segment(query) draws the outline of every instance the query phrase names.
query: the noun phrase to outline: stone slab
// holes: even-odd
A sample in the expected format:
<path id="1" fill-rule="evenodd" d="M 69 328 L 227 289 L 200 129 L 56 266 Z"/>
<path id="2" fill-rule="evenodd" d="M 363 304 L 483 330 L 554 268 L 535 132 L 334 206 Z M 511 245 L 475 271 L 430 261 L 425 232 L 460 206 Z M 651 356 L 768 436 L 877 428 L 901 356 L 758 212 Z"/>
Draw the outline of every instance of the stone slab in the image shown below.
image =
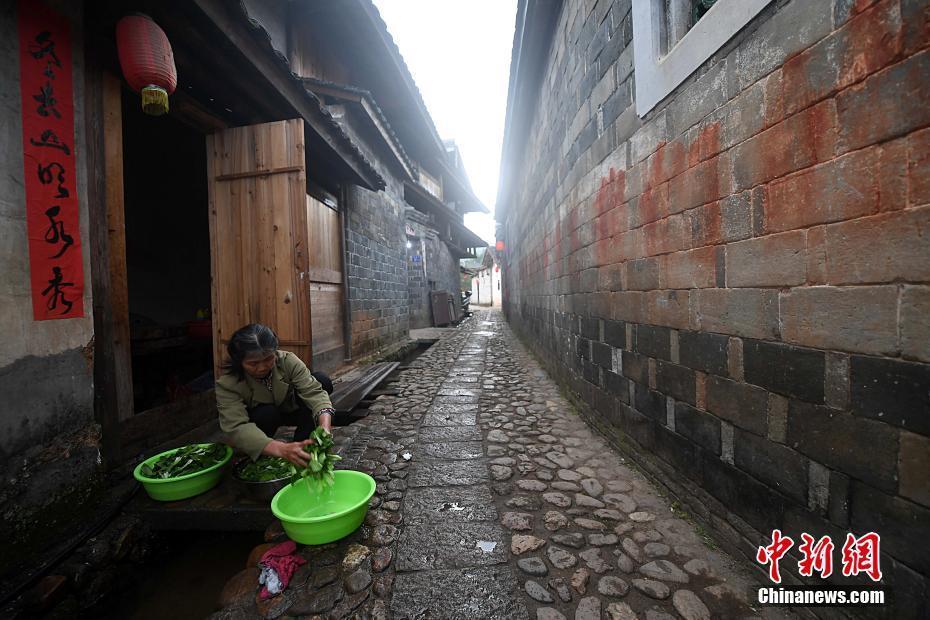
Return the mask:
<path id="1" fill-rule="evenodd" d="M 475 395 L 466 396 L 442 395 L 437 396 L 434 400 L 434 404 L 474 404 L 478 403 L 479 397 L 476 393 Z"/>
<path id="2" fill-rule="evenodd" d="M 476 425 L 466 425 L 458 427 L 448 427 L 450 426 L 438 427 L 431 426 L 421 428 L 419 435 L 419 441 L 429 443 L 471 441 L 481 441 L 481 433 Z"/>
<path id="3" fill-rule="evenodd" d="M 455 570 L 434 570 L 397 575 L 391 605 L 393 616 L 399 618 L 446 618 L 450 620 L 471 620 L 478 618 L 493 620 L 528 620 L 529 616 L 518 592 L 518 586 L 511 567 L 501 566 Z"/>
<path id="4" fill-rule="evenodd" d="M 404 520 L 407 525 L 415 525 L 435 523 L 454 523 L 476 521 L 497 521 L 499 516 L 494 504 L 490 489 L 484 485 L 477 486 L 463 486 L 412 488 L 407 493 L 404 499 Z"/>
<path id="5" fill-rule="evenodd" d="M 431 406 L 428 411 L 429 414 L 438 413 L 468 413 L 473 412 L 477 413 L 478 409 L 478 404 L 448 403 L 436 403 Z"/>
<path id="6" fill-rule="evenodd" d="M 486 463 L 482 460 L 447 462 L 437 462 L 433 461 L 421 462 L 415 462 L 407 479 L 410 487 L 425 487 L 455 485 L 473 485 L 490 481 Z"/>
<path id="7" fill-rule="evenodd" d="M 425 443 L 421 444 L 417 450 L 421 458 L 425 458 L 447 460 L 470 460 L 483 457 L 483 449 L 481 441 L 473 441 L 475 442 Z"/>
<path id="8" fill-rule="evenodd" d="M 468 387 L 464 384 L 474 384 L 479 382 L 481 373 L 477 372 L 473 373 L 466 373 L 456 368 L 454 375 L 444 381 L 441 386 L 442 388 L 451 387 Z"/>
<path id="9" fill-rule="evenodd" d="M 469 397 L 477 398 L 480 394 L 480 390 L 472 388 L 448 387 L 444 386 L 440 388 L 438 393 L 440 396 Z"/>
<path id="10" fill-rule="evenodd" d="M 469 413 L 429 413 L 425 415 L 421 424 L 423 427 L 436 426 L 473 426 L 477 424 L 477 412 L 471 412 Z"/>
<path id="11" fill-rule="evenodd" d="M 509 543 L 505 541 L 505 531 L 495 522 L 478 522 L 476 523 L 461 523 L 452 528 L 445 524 L 422 525 L 415 527 L 406 527 L 400 537 L 397 549 L 396 570 L 402 572 L 435 569 L 448 569 L 495 565 L 507 562 L 509 554 Z"/>

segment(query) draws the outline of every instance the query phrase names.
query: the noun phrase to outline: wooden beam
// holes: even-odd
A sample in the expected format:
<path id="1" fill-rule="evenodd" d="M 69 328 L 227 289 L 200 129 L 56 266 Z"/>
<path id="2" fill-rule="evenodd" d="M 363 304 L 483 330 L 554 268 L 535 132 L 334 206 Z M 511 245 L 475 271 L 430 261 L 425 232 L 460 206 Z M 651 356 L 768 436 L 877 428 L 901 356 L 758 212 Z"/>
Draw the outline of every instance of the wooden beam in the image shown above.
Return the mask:
<path id="1" fill-rule="evenodd" d="M 423 206 L 427 211 L 445 218 L 449 219 L 457 216 L 453 209 L 451 209 L 426 189 L 417 181 L 408 181 L 404 182 L 405 194 L 405 198 L 410 205 L 422 211 L 418 206 Z M 408 189 L 411 192 L 409 197 L 407 193 Z"/>
<path id="2" fill-rule="evenodd" d="M 227 181 L 255 177 L 264 177 L 272 175 L 293 172 L 300 172 L 304 170 L 305 166 L 289 166 L 264 170 L 260 170 L 241 172 L 216 176 L 215 181 Z"/>
<path id="3" fill-rule="evenodd" d="M 281 66 L 283 61 L 274 57 L 272 51 L 261 46 L 245 24 L 244 17 L 233 13 L 237 7 L 221 0 L 193 0 L 203 12 L 268 82 L 272 88 L 286 99 L 289 104 L 311 127 L 328 149 L 336 155 L 354 176 L 357 183 L 370 190 L 377 191 L 381 185 L 376 172 L 363 164 L 356 153 L 337 132 L 319 105 L 299 80 L 291 75 L 288 67 Z"/>
<path id="4" fill-rule="evenodd" d="M 219 312 L 218 269 L 218 255 L 216 198 L 214 184 L 214 178 L 216 174 L 215 154 L 216 138 L 214 134 L 208 134 L 205 141 L 207 169 L 208 211 L 208 226 L 209 232 L 211 276 L 211 299 L 212 335 L 213 367 L 214 379 L 221 377 L 224 358 L 223 354 L 225 342 L 220 337 L 218 320 Z"/>
<path id="5" fill-rule="evenodd" d="M 312 282 L 319 282 L 343 285 L 343 275 L 342 271 L 336 271 L 331 269 L 318 267 L 310 267 L 307 273 L 307 278 Z"/>
<path id="6" fill-rule="evenodd" d="M 315 93 L 340 99 L 360 103 L 364 98 L 360 93 L 345 89 L 339 88 L 334 86 L 321 84 L 314 82 L 315 78 L 303 78 L 305 86 L 307 89 Z"/>
<path id="7" fill-rule="evenodd" d="M 383 362 L 367 366 L 359 377 L 351 381 L 339 383 L 334 391 L 330 396 L 333 407 L 338 414 L 347 414 L 373 390 L 392 372 L 399 366 L 399 362 Z"/>
<path id="8" fill-rule="evenodd" d="M 113 378 L 117 393 L 118 419 L 123 420 L 133 416 L 133 403 L 128 288 L 126 253 L 123 171 L 123 153 L 121 95 L 121 83 L 118 77 L 108 72 L 104 72 L 102 81 L 103 91 L 102 103 L 103 121 L 105 194 L 108 240 L 110 305 L 109 312 L 113 327 L 111 344 L 116 365 Z"/>
<path id="9" fill-rule="evenodd" d="M 170 111 L 170 116 L 198 132 L 207 135 L 229 127 L 226 121 L 217 117 L 196 100 L 179 89 L 171 96 Z"/>
<path id="10" fill-rule="evenodd" d="M 109 240 L 106 204 L 106 189 L 103 171 L 105 162 L 103 124 L 103 72 L 95 55 L 91 52 L 87 54 L 85 68 L 85 105 L 87 188 L 90 256 L 94 331 L 94 405 L 95 417 L 102 430 L 101 451 L 104 464 L 110 468 L 118 464 L 120 453 L 118 392 L 114 377 L 116 370 L 113 317 L 110 312 L 110 289 Z"/>
<path id="11" fill-rule="evenodd" d="M 414 172 L 410 167 L 405 159 L 401 154 L 395 142 L 395 138 L 391 134 L 387 127 L 381 121 L 380 116 L 372 107 L 367 100 L 363 99 L 361 104 L 373 125 L 374 125 L 380 135 L 389 148 L 392 154 L 404 171 L 409 179 L 414 180 L 416 179 Z"/>
<path id="12" fill-rule="evenodd" d="M 218 44 L 215 38 L 188 20 L 186 15 L 173 11 L 167 11 L 162 20 L 165 26 L 184 33 L 184 38 L 174 49 L 175 60 L 191 90 L 179 89 L 171 98 L 181 93 L 200 102 L 201 106 L 211 111 L 211 115 L 224 118 L 228 127 L 284 119 L 292 115 L 283 97 L 254 88 L 255 80 L 261 79 L 243 63 L 231 44 Z M 215 50 L 207 63 L 201 55 L 204 49 Z"/>

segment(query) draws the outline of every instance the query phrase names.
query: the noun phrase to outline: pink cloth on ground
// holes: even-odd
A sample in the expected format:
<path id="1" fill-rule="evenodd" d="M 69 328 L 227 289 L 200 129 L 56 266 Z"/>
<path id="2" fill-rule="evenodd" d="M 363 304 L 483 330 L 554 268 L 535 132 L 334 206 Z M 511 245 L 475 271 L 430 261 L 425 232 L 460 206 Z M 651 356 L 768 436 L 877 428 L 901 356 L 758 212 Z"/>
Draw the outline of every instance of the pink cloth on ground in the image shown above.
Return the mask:
<path id="1" fill-rule="evenodd" d="M 306 563 L 305 559 L 296 554 L 296 544 L 292 541 L 287 541 L 271 548 L 261 556 L 260 565 L 270 568 L 276 572 L 281 583 L 282 591 L 286 588 L 294 572 L 301 566 Z M 261 599 L 268 599 L 275 595 L 269 592 L 267 585 L 262 588 L 260 595 Z"/>

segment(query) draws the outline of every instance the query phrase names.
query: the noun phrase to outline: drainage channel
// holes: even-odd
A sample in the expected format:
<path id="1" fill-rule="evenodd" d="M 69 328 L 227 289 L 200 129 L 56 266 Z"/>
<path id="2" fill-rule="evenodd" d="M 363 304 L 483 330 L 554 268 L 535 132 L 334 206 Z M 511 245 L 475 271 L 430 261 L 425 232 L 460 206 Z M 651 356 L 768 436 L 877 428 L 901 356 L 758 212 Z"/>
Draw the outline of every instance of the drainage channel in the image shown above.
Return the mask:
<path id="1" fill-rule="evenodd" d="M 399 351 L 394 355 L 383 358 L 382 362 L 397 362 L 398 366 L 382 379 L 370 393 L 353 408 L 351 416 L 338 416 L 334 421 L 334 426 L 345 426 L 366 416 L 367 411 L 379 396 L 396 396 L 400 393 L 395 386 L 402 372 L 407 369 L 434 344 L 439 340 L 435 339 L 419 339 L 414 341 L 408 346 Z"/>
<path id="2" fill-rule="evenodd" d="M 246 566 L 250 551 L 264 541 L 262 532 L 161 532 L 153 535 L 149 542 L 150 556 L 134 570 L 119 576 L 112 594 L 95 607 L 86 612 L 88 617 L 127 620 L 159 620 L 170 617 L 176 620 L 205 618 L 215 611 L 219 595 L 227 581 Z"/>

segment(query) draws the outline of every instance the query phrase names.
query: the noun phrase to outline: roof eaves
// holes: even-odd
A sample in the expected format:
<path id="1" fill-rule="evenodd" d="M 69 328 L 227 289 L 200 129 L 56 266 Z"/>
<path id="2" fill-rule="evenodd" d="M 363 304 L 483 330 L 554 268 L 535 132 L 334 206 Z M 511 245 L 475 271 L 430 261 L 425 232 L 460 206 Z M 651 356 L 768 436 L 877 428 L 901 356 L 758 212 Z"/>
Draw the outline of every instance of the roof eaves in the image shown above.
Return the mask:
<path id="1" fill-rule="evenodd" d="M 413 76 L 396 42 L 390 32 L 386 23 L 372 0 L 356 0 L 357 4 L 368 17 L 380 36 L 387 51 L 401 75 L 400 76 L 406 88 L 413 98 L 420 116 L 436 150 L 436 157 L 448 174 L 449 173 L 448 156 L 445 143 L 440 136 Z M 456 181 L 469 189 L 470 198 L 479 208 L 475 210 L 487 213 L 491 211 L 478 199 L 470 189 L 470 184 L 466 176 L 464 180 L 456 173 L 452 173 Z"/>
<path id="2" fill-rule="evenodd" d="M 562 9 L 563 0 L 519 0 L 515 24 L 511 61 L 504 135 L 500 164 L 498 191 L 496 202 L 496 213 L 501 221 L 507 209 L 511 190 L 511 171 L 509 167 L 517 145 L 523 142 L 535 111 L 536 101 L 535 93 L 523 92 L 541 80 L 542 63 L 547 62 L 555 24 Z"/>
<path id="3" fill-rule="evenodd" d="M 388 136 L 399 153 L 403 163 L 408 170 L 414 170 L 415 166 L 403 146 L 399 138 L 382 110 L 375 100 L 371 92 L 365 89 L 351 85 L 338 83 L 311 77 L 303 77 L 301 79 L 305 86 L 308 84 L 342 90 L 353 93 L 366 100 L 375 112 L 379 120 L 387 130 Z"/>
<path id="4" fill-rule="evenodd" d="M 462 240 L 469 244 L 467 247 L 479 248 L 480 247 L 487 247 L 488 243 L 461 222 L 459 221 L 453 221 L 452 224 L 458 231 Z"/>
<path id="5" fill-rule="evenodd" d="M 459 186 L 462 193 L 473 208 L 468 209 L 469 212 L 479 212 L 489 214 L 490 212 L 486 205 L 475 195 L 468 181 L 467 174 L 463 178 L 459 176 L 449 163 L 444 161 L 442 167 L 449 177 Z"/>
<path id="6" fill-rule="evenodd" d="M 418 109 L 441 156 L 445 156 L 445 147 L 421 94 L 400 50 L 389 31 L 386 23 L 381 16 L 380 12 L 371 0 L 357 0 L 365 13 L 370 17 L 372 22 L 381 35 L 387 49 L 401 72 L 405 85 L 416 101 Z"/>
<path id="7" fill-rule="evenodd" d="M 262 45 L 272 56 L 288 77 L 292 81 L 299 85 L 306 96 L 318 109 L 336 138 L 342 141 L 344 145 L 364 168 L 366 173 L 374 179 L 378 190 L 384 189 L 386 185 L 384 178 L 380 175 L 374 165 L 367 158 L 341 125 L 330 113 L 319 98 L 305 88 L 300 77 L 291 71 L 290 65 L 285 55 L 273 47 L 270 33 L 263 27 L 259 21 L 251 17 L 243 1 L 235 2 L 238 11 L 244 18 L 249 27 L 258 35 Z"/>

